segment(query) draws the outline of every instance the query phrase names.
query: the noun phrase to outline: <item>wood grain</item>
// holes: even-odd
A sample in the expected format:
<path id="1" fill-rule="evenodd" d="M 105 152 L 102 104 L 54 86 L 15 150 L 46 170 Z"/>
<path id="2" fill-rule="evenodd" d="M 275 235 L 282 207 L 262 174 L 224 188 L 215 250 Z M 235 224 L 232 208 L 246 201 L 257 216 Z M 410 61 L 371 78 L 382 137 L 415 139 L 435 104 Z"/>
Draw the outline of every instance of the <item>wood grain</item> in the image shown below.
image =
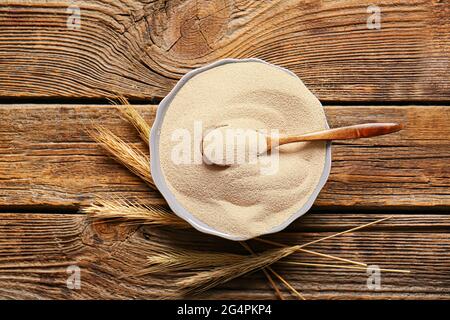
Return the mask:
<path id="1" fill-rule="evenodd" d="M 95 122 L 114 131 L 117 135 L 148 152 L 130 125 L 120 117 L 118 111 L 111 106 L 39 105 L 0 105 L 0 208 L 45 208 L 62 206 L 75 210 L 96 195 L 118 195 L 130 198 L 137 197 L 149 203 L 163 203 L 161 196 L 149 188 L 108 156 L 101 147 L 92 141 L 85 131 Z M 334 143 L 332 150 L 332 172 L 326 185 L 316 202 L 316 206 L 322 208 L 348 207 L 369 209 L 410 208 L 425 207 L 445 210 L 450 204 L 450 169 L 448 165 L 450 154 L 448 143 L 450 136 L 450 108 L 429 106 L 421 107 L 391 107 L 334 106 L 325 108 L 331 127 L 342 126 L 364 122 L 382 122 L 387 120 L 405 124 L 405 129 L 398 133 L 379 137 Z M 150 124 L 157 107 L 151 106 L 137 106 Z"/>
<path id="2" fill-rule="evenodd" d="M 329 129 L 321 131 L 303 134 L 293 134 L 283 135 L 276 138 L 274 143 L 269 135 L 267 138 L 267 148 L 269 151 L 273 144 L 275 144 L 282 145 L 288 143 L 307 141 L 324 140 L 344 140 L 373 137 L 397 132 L 402 129 L 402 125 L 397 123 L 367 123 L 363 124 L 360 124 Z"/>
<path id="3" fill-rule="evenodd" d="M 181 246 L 243 252 L 237 243 L 202 234 L 196 231 L 187 231 L 179 233 L 148 228 L 133 228 L 116 225 L 100 225 L 93 227 L 85 223 L 84 216 L 67 214 L 32 214 L 2 213 L 0 217 L 0 299 L 64 299 L 160 298 L 165 290 L 173 287 L 171 280 L 163 277 L 122 277 L 142 267 L 145 257 L 151 253 L 153 241 L 177 241 Z M 347 271 L 276 264 L 275 268 L 309 299 L 415 299 L 450 298 L 450 228 L 450 215 L 433 215 L 431 219 L 424 215 L 397 215 L 394 219 L 381 223 L 379 228 L 343 236 L 338 239 L 316 244 L 311 249 L 388 268 L 410 269 L 411 274 L 382 273 L 381 291 L 371 291 L 366 286 L 367 276 L 365 271 Z M 302 232 L 284 231 L 270 238 L 292 244 L 302 243 L 322 237 L 331 233 L 315 230 L 325 221 L 343 231 L 344 225 L 355 226 L 366 222 L 366 215 L 361 219 L 356 215 L 331 214 L 310 214 L 293 224 L 300 226 L 307 220 Z M 273 299 L 273 293 L 262 274 L 255 273 L 208 292 L 202 298 L 255 299 Z M 69 290 L 65 284 L 68 277 L 67 266 L 75 265 L 81 268 L 81 290 Z M 326 263 L 330 261 L 305 254 L 295 254 L 289 259 L 299 262 Z M 447 226 L 447 230 L 432 229 L 437 225 Z M 409 227 L 409 232 L 405 233 L 398 227 Z M 252 246 L 259 250 L 253 241 Z"/>
<path id="4" fill-rule="evenodd" d="M 181 76 L 191 69 L 225 57 L 258 57 L 288 68 L 297 73 L 318 97 L 324 101 L 450 101 L 449 49 L 450 45 L 450 8 L 448 0 L 377 1 L 381 14 L 381 29 L 368 29 L 367 22 L 372 13 L 366 12 L 373 1 L 342 0 L 338 1 L 294 0 L 168 0 L 147 1 L 137 0 L 90 0 L 74 3 L 70 0 L 9 0 L 0 4 L 0 97 L 75 97 L 92 98 L 107 97 L 117 93 L 130 97 L 142 99 L 165 96 Z M 73 30 L 67 26 L 74 5 L 79 6 L 81 15 L 81 28 Z"/>

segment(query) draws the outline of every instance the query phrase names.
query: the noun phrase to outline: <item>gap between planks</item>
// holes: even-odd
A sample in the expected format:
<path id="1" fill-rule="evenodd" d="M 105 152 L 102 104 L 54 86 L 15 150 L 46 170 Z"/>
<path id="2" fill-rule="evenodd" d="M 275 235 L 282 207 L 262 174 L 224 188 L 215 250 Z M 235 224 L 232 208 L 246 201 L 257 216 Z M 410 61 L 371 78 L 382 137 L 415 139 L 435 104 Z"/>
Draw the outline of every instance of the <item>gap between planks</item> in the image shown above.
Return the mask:
<path id="1" fill-rule="evenodd" d="M 321 213 L 309 212 L 292 223 L 292 224 L 282 231 L 282 233 L 304 233 L 327 232 L 339 232 L 360 225 L 390 216 L 393 216 L 386 221 L 356 232 L 361 233 L 381 232 L 383 231 L 409 233 L 435 233 L 439 232 L 446 233 L 450 233 L 450 215 L 446 214 L 424 214 L 420 215 L 414 214 L 397 213 L 390 211 L 386 211 L 386 213 L 371 214 L 367 214 L 363 211 L 358 211 L 343 213 L 336 213 L 331 211 L 326 213 Z M 85 215 L 81 213 L 76 213 L 66 212 L 62 210 L 58 211 L 55 207 L 55 210 L 50 212 L 31 212 L 27 211 L 17 212 L 11 211 L 0 212 L 0 220 L 29 220 L 40 219 L 47 220 L 55 219 L 56 222 L 59 218 L 70 219 L 84 219 Z"/>

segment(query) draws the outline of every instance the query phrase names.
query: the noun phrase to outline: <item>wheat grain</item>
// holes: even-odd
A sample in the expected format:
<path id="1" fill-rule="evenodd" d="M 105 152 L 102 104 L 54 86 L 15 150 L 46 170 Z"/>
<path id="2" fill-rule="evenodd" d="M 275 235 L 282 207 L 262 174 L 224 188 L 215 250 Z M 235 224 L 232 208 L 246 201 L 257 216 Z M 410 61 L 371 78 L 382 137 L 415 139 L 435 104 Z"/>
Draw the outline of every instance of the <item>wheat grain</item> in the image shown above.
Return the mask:
<path id="1" fill-rule="evenodd" d="M 150 173 L 149 157 L 144 154 L 143 152 L 129 144 L 126 143 L 108 129 L 98 125 L 94 125 L 93 129 L 88 130 L 89 135 L 96 141 L 102 145 L 117 161 L 128 168 L 133 173 L 139 177 L 155 190 L 156 188 Z"/>
<path id="2" fill-rule="evenodd" d="M 181 219 L 173 213 L 168 208 L 158 205 L 146 205 L 116 197 L 111 199 L 97 198 L 94 203 L 82 209 L 82 212 L 87 213 L 92 220 L 102 220 L 115 221 L 128 224 L 150 225 L 161 226 L 169 226 L 178 229 L 186 229 L 191 227 L 186 221 Z"/>
<path id="3" fill-rule="evenodd" d="M 158 253 L 148 257 L 147 262 L 147 266 L 143 271 L 143 273 L 164 273 L 185 270 L 194 270 L 203 268 L 220 267 L 242 262 L 250 256 L 237 254 L 220 252 L 203 252 L 191 250 L 185 250 L 177 248 L 172 248 L 165 252 Z"/>
<path id="4" fill-rule="evenodd" d="M 130 122 L 137 131 L 142 140 L 148 145 L 149 144 L 150 132 L 151 129 L 150 126 L 136 109 L 132 106 L 130 104 L 126 98 L 122 96 L 118 96 L 117 99 L 123 106 L 117 106 L 117 108 L 122 115 L 126 120 Z M 112 103 L 116 104 L 115 102 Z"/>
<path id="5" fill-rule="evenodd" d="M 299 246 L 293 246 L 291 247 L 268 250 L 262 253 L 253 256 L 249 256 L 242 261 L 224 266 L 217 267 L 209 271 L 200 272 L 192 276 L 177 281 L 176 285 L 180 288 L 180 292 L 184 295 L 194 293 L 199 293 L 207 290 L 241 276 L 268 266 L 281 259 L 291 254 L 297 250 Z"/>

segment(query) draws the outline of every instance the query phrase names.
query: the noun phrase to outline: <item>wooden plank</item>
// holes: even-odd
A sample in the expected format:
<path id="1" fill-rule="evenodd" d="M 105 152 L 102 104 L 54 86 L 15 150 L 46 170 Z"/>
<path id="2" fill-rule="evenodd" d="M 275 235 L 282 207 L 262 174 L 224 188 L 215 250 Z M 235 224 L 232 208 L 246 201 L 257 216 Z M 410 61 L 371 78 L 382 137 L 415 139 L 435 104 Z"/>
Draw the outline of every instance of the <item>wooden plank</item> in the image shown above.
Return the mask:
<path id="1" fill-rule="evenodd" d="M 333 156 L 332 172 L 325 188 L 320 197 L 319 206 L 359 206 L 368 208 L 387 207 L 391 206 L 398 207 L 413 208 L 417 206 L 430 206 L 443 207 L 449 205 L 450 190 L 449 185 L 450 169 L 448 165 L 450 157 L 450 150 L 447 145 L 450 138 L 450 127 L 444 123 L 450 121 L 450 110 L 446 107 L 408 107 L 327 107 L 326 112 L 330 125 L 334 127 L 365 122 L 399 122 L 405 124 L 405 129 L 398 134 L 391 135 L 369 139 L 340 142 L 333 143 Z"/>
<path id="2" fill-rule="evenodd" d="M 425 233 L 429 231 L 434 232 L 438 231 L 449 232 L 450 228 L 449 220 L 442 218 L 442 214 L 427 213 L 423 211 L 419 210 L 419 214 L 402 214 L 398 212 L 390 210 L 386 210 L 379 213 L 371 213 L 345 212 L 341 213 L 327 212 L 321 213 L 313 210 L 308 214 L 302 216 L 300 221 L 289 226 L 286 231 L 293 233 L 298 232 L 337 232 L 352 228 L 357 224 L 365 224 L 380 219 L 391 216 L 387 223 L 383 224 L 376 224 L 370 227 L 370 231 L 378 230 L 376 231 L 414 232 L 421 231 Z"/>
<path id="3" fill-rule="evenodd" d="M 117 195 L 127 197 L 139 197 L 151 203 L 163 203 L 159 193 L 152 191 L 139 180 L 106 155 L 103 149 L 91 140 L 85 131 L 93 122 L 102 124 L 133 145 L 144 148 L 137 135 L 125 120 L 121 119 L 117 111 L 112 106 L 46 105 L 0 105 L 0 207 L 66 207 L 75 209 L 95 195 Z M 375 138 L 335 143 L 332 149 L 333 164 L 329 180 L 316 202 L 316 206 L 321 208 L 344 207 L 372 209 L 429 207 L 445 210 L 450 204 L 450 169 L 448 165 L 450 154 L 448 143 L 450 136 L 450 108 L 429 106 L 421 107 L 410 106 L 394 107 L 331 106 L 325 108 L 331 126 L 347 125 L 372 121 L 396 121 L 404 123 L 406 127 L 401 133 Z M 148 121 L 152 121 L 156 106 L 137 106 Z"/>
<path id="4" fill-rule="evenodd" d="M 425 101 L 450 101 L 449 49 L 450 43 L 449 0 L 377 1 L 381 13 L 381 29 L 368 29 L 367 22 L 374 13 L 368 13 L 372 1 L 341 0 L 337 1 L 296 0 L 246 1 L 224 0 L 152 1 L 124 0 L 119 2 L 108 0 L 74 2 L 70 0 L 55 1 L 41 0 L 9 0 L 0 4 L 0 97 L 106 97 L 116 93 L 140 99 L 165 96 L 181 76 L 191 69 L 225 57 L 258 57 L 291 69 L 324 101 Z M 66 9 L 77 6 L 81 9 L 81 29 L 70 29 L 67 24 L 74 12 Z"/>
<path id="5" fill-rule="evenodd" d="M 214 250 L 241 251 L 241 247 L 237 243 L 205 235 L 195 231 L 185 231 L 180 233 L 144 228 L 135 229 L 116 225 L 99 225 L 95 228 L 85 223 L 83 215 L 54 214 L 2 213 L 0 217 L 0 298 L 19 299 L 65 299 L 160 298 L 163 291 L 173 287 L 172 282 L 162 277 L 122 277 L 142 268 L 145 258 L 151 252 L 155 237 L 158 242 L 178 241 L 182 246 Z M 382 273 L 381 290 L 374 291 L 367 288 L 367 275 L 365 271 L 347 271 L 276 264 L 275 268 L 309 299 L 450 299 L 450 228 L 450 215 L 432 215 L 432 221 L 425 215 L 397 215 L 393 220 L 384 222 L 376 229 L 346 235 L 339 238 L 314 245 L 311 249 L 388 268 L 409 269 L 411 274 Z M 310 231 L 319 228 L 324 221 L 342 231 L 342 224 L 354 226 L 367 222 L 365 218 L 343 214 L 309 214 L 293 224 L 301 225 L 305 219 L 309 221 L 302 232 L 282 232 L 269 238 L 291 244 L 302 243 L 331 234 L 330 232 Z M 208 292 L 201 297 L 215 299 L 274 299 L 272 291 L 260 273 L 255 273 Z M 67 289 L 66 282 L 68 277 L 67 268 L 73 265 L 81 268 L 81 290 Z M 299 262 L 326 263 L 330 261 L 304 254 L 295 254 L 290 259 Z M 448 230 L 433 230 L 435 225 L 446 225 Z M 429 232 L 417 231 L 427 227 Z M 400 228 L 410 228 L 407 233 Z M 409 221 L 415 221 L 412 228 Z"/>

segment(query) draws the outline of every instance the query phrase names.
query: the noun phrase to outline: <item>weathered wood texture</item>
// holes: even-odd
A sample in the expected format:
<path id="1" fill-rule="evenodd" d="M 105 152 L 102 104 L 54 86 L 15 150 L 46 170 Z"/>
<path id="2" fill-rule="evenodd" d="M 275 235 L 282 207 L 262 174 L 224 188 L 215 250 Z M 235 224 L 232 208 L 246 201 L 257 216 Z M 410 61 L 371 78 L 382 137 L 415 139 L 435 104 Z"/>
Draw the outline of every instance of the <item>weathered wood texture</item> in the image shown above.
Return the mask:
<path id="1" fill-rule="evenodd" d="M 450 43 L 450 8 L 448 0 L 377 1 L 381 14 L 381 29 L 369 29 L 366 24 L 369 17 L 368 8 L 372 1 L 269 0 L 265 1 L 233 0 L 161 0 L 153 1 L 119 0 L 80 1 L 62 0 L 10 0 L 0 2 L 0 97 L 104 97 L 117 93 L 136 98 L 163 97 L 183 74 L 191 69 L 225 57 L 258 57 L 291 69 L 298 74 L 317 96 L 324 101 L 404 101 L 408 100 L 449 101 L 450 91 L 449 53 Z M 75 6 L 81 8 L 81 30 L 71 30 L 66 24 L 75 11 L 66 8 Z"/>
<path id="2" fill-rule="evenodd" d="M 127 122 L 121 119 L 117 110 L 110 106 L 0 105 L 0 208 L 28 206 L 52 207 L 63 206 L 75 208 L 95 195 L 119 195 L 127 197 L 139 197 L 153 203 L 162 203 L 159 193 L 152 191 L 137 178 L 107 156 L 103 149 L 91 140 L 84 130 L 96 122 L 108 127 L 121 137 L 137 146 L 144 147 L 137 135 Z M 429 106 L 419 107 L 410 106 L 392 107 L 333 106 L 325 108 L 331 127 L 374 121 L 394 121 L 404 123 L 405 129 L 399 133 L 373 138 L 334 143 L 332 150 L 333 164 L 329 180 L 316 202 L 316 206 L 324 208 L 337 207 L 366 208 L 408 208 L 423 207 L 444 209 L 450 205 L 450 151 L 448 144 L 450 137 L 450 108 Z M 151 122 L 156 108 L 152 106 L 137 106 L 138 110 Z"/>
<path id="3" fill-rule="evenodd" d="M 0 217 L 0 298 L 28 298 L 32 299 L 79 298 L 160 298 L 165 289 L 171 287 L 169 280 L 157 277 L 120 277 L 142 268 L 145 258 L 152 249 L 152 241 L 175 240 L 178 233 L 143 228 L 137 229 L 114 225 L 101 225 L 94 227 L 86 224 L 83 216 L 70 214 L 14 214 L 2 213 Z M 410 274 L 381 273 L 381 290 L 375 291 L 367 289 L 367 273 L 362 271 L 329 269 L 314 267 L 289 266 L 280 264 L 275 265 L 275 269 L 281 273 L 309 299 L 383 299 L 388 298 L 411 299 L 450 298 L 450 231 L 450 215 L 397 215 L 392 220 L 381 223 L 377 228 L 346 235 L 310 247 L 314 250 L 364 262 L 382 267 L 410 270 Z M 333 226 L 333 230 L 340 230 L 367 222 L 367 216 L 358 214 L 309 214 L 299 220 L 288 230 L 270 237 L 289 244 L 302 243 L 331 234 L 324 225 Z M 262 274 L 258 272 L 208 292 L 202 298 L 257 299 L 272 299 L 274 295 Z M 239 244 L 202 234 L 196 231 L 186 231 L 181 235 L 183 246 L 243 252 Z M 67 269 L 71 264 L 81 267 L 81 290 L 71 290 L 66 287 Z M 301 262 L 329 263 L 329 260 L 305 254 L 294 254 L 289 260 Z M 299 227 L 304 231 L 295 231 Z"/>

